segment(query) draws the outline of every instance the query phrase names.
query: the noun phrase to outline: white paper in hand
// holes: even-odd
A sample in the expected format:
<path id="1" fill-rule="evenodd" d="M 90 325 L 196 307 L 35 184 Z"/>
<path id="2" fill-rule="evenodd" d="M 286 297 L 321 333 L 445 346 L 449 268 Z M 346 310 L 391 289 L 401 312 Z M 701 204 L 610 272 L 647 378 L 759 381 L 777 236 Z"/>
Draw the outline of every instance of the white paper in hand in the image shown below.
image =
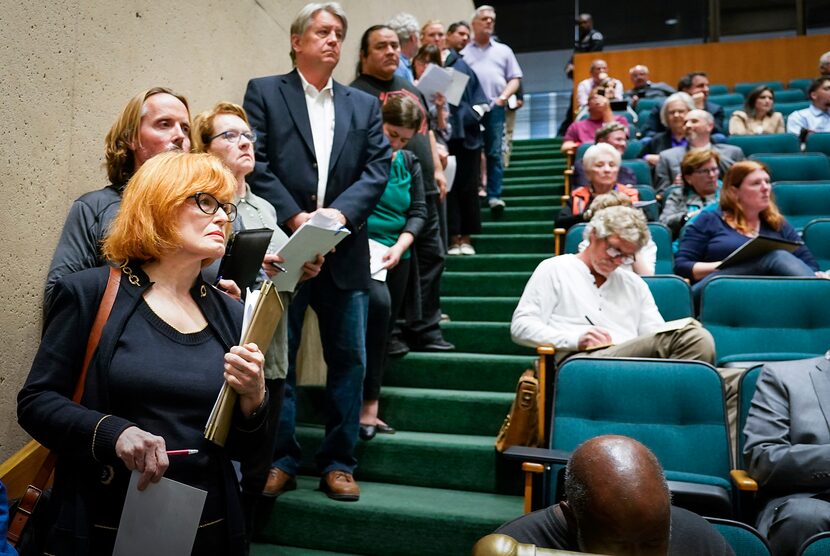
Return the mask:
<path id="1" fill-rule="evenodd" d="M 389 248 L 377 241 L 369 238 L 370 264 L 370 274 L 372 278 L 380 282 L 386 282 L 387 270 L 384 265 L 383 257 Z"/>
<path id="2" fill-rule="evenodd" d="M 433 105 L 433 97 L 436 92 L 446 96 L 446 93 L 452 82 L 452 77 L 448 71 L 441 67 L 434 64 L 428 64 L 424 72 L 418 81 L 417 88 L 423 93 L 430 105 Z"/>
<path id="3" fill-rule="evenodd" d="M 303 273 L 303 265 L 307 262 L 313 261 L 318 254 L 325 255 L 341 241 L 350 235 L 349 230 L 342 226 L 337 218 L 332 218 L 320 213 L 315 213 L 312 217 L 297 229 L 278 253 L 285 261 L 282 265 L 286 272 L 280 272 L 273 276 L 272 280 L 280 292 L 293 291 Z"/>
<path id="4" fill-rule="evenodd" d="M 178 556 L 191 553 L 205 501 L 207 492 L 163 477 L 158 483 L 152 483 L 143 491 L 139 491 L 137 487 L 140 473 L 134 470 L 130 480 L 113 551 L 113 556 Z"/>
<path id="5" fill-rule="evenodd" d="M 445 94 L 448 103 L 454 106 L 458 106 L 459 104 L 470 77 L 466 74 L 453 68 L 446 68 L 446 71 L 450 72 L 452 80 Z"/>

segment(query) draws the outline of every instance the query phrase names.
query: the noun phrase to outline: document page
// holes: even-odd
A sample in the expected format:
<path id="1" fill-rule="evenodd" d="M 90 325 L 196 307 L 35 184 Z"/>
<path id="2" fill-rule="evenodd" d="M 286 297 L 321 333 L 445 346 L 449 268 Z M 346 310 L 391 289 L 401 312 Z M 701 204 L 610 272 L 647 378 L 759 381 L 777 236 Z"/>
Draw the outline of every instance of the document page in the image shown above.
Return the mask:
<path id="1" fill-rule="evenodd" d="M 134 470 L 130 480 L 113 552 L 113 556 L 178 556 L 191 553 L 205 501 L 207 492 L 163 477 L 158 483 L 152 483 L 143 491 L 139 491 L 137 487 L 140 473 Z"/>

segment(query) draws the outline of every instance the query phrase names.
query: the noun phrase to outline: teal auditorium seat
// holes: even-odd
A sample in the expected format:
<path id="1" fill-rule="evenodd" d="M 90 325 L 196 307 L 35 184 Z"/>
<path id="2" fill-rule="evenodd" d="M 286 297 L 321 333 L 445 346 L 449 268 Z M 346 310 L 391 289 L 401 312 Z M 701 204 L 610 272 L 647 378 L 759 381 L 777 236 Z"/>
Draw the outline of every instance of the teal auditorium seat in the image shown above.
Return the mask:
<path id="1" fill-rule="evenodd" d="M 640 203 L 650 203 L 641 207 L 647 218 L 651 222 L 657 221 L 659 214 L 659 206 L 656 197 L 656 193 L 651 185 L 638 184 L 633 186 L 638 190 Z"/>
<path id="2" fill-rule="evenodd" d="M 775 91 L 783 90 L 783 84 L 779 81 L 762 81 L 758 82 L 749 82 L 737 83 L 734 88 L 734 92 L 740 94 L 745 97 L 753 90 L 758 87 L 764 85 Z"/>
<path id="3" fill-rule="evenodd" d="M 810 85 L 814 80 L 810 78 L 803 79 L 793 79 L 788 82 L 788 89 L 799 89 L 803 91 L 806 96 L 806 91 L 808 90 Z"/>
<path id="4" fill-rule="evenodd" d="M 793 154 L 754 154 L 748 158 L 765 163 L 769 168 L 773 182 L 788 181 L 803 181 L 830 180 L 830 163 L 827 156 L 820 153 L 797 153 Z"/>
<path id="5" fill-rule="evenodd" d="M 673 270 L 673 255 L 670 232 L 666 226 L 657 222 L 648 222 L 649 230 L 657 247 L 657 258 L 655 268 L 655 274 L 672 274 Z M 569 228 L 566 234 L 562 253 L 569 253 L 574 254 L 578 252 L 579 243 L 582 241 L 586 223 L 579 223 Z"/>
<path id="6" fill-rule="evenodd" d="M 830 555 L 830 532 L 822 532 L 811 537 L 805 541 L 799 549 L 798 556 L 826 556 Z"/>
<path id="7" fill-rule="evenodd" d="M 728 86 L 724 84 L 710 84 L 710 95 L 721 95 L 728 94 L 729 92 Z"/>
<path id="8" fill-rule="evenodd" d="M 693 308 L 691 290 L 687 282 L 678 276 L 669 274 L 659 274 L 657 275 L 643 277 L 654 298 L 662 317 L 668 321 L 693 316 Z"/>
<path id="9" fill-rule="evenodd" d="M 806 100 L 790 102 L 775 102 L 775 111 L 781 112 L 785 118 L 794 111 L 801 110 L 806 108 L 810 106 L 810 101 Z"/>
<path id="10" fill-rule="evenodd" d="M 641 119 L 645 116 L 642 115 L 650 113 L 652 109 L 656 106 L 661 106 L 665 99 L 663 98 L 645 98 L 639 100 L 637 104 L 636 110 Z"/>
<path id="11" fill-rule="evenodd" d="M 818 152 L 830 156 L 830 133 L 813 133 L 807 136 L 805 151 L 809 152 Z"/>
<path id="12" fill-rule="evenodd" d="M 713 279 L 705 286 L 702 295 L 699 320 L 714 337 L 718 366 L 741 366 L 747 362 L 779 361 L 812 357 L 825 353 L 830 332 L 830 280 L 814 278 L 766 277 L 720 276 Z"/>
<path id="13" fill-rule="evenodd" d="M 636 139 L 631 139 L 628 143 L 625 151 L 623 154 L 622 158 L 626 160 L 634 159 L 638 158 L 643 146 L 640 141 Z M 575 160 L 581 160 L 584 156 L 586 150 L 595 143 L 592 142 L 587 142 L 579 145 L 575 153 Z"/>
<path id="14" fill-rule="evenodd" d="M 743 105 L 744 103 L 744 96 L 738 93 L 731 93 L 714 95 L 710 91 L 709 101 L 715 104 L 722 106 Z"/>
<path id="15" fill-rule="evenodd" d="M 802 231 L 802 236 L 806 245 L 816 259 L 820 269 L 825 270 L 830 269 L 830 218 L 819 218 L 811 221 L 806 225 Z M 826 191 L 830 194 L 830 187 Z"/>
<path id="16" fill-rule="evenodd" d="M 707 515 L 731 515 L 729 472 L 731 461 L 721 378 L 713 367 L 703 362 L 631 358 L 578 357 L 567 360 L 558 370 L 555 380 L 550 442 L 550 449 L 571 452 L 583 441 L 602 434 L 619 434 L 637 439 L 653 451 L 663 466 L 677 505 L 693 508 Z M 695 489 L 690 484 L 702 485 L 698 496 L 710 495 L 705 503 L 699 498 L 684 496 L 685 488 Z"/>
<path id="17" fill-rule="evenodd" d="M 790 153 L 800 153 L 800 146 L 797 135 L 784 133 L 782 134 L 754 135 L 732 135 L 727 139 L 727 143 L 741 148 L 747 157 L 759 153 L 781 154 Z"/>
<path id="18" fill-rule="evenodd" d="M 763 365 L 757 364 L 746 370 L 740 377 L 738 387 L 738 409 L 736 422 L 737 430 L 737 441 L 735 459 L 738 469 L 744 469 L 743 450 L 746 441 L 746 437 L 743 431 L 745 426 L 758 379 L 760 375 Z"/>
<path id="19" fill-rule="evenodd" d="M 621 166 L 625 166 L 631 169 L 635 174 L 638 184 L 653 185 L 650 166 L 644 160 L 638 159 L 628 160 L 624 159 Z"/>
<path id="20" fill-rule="evenodd" d="M 781 90 L 775 91 L 775 103 L 783 103 L 803 101 L 807 99 L 804 91 L 800 89 L 788 89 L 786 90 Z"/>
<path id="21" fill-rule="evenodd" d="M 773 195 L 779 210 L 793 227 L 800 231 L 811 221 L 823 217 L 830 217 L 830 181 L 798 182 L 789 182 L 785 181 L 773 183 Z"/>
<path id="22" fill-rule="evenodd" d="M 706 517 L 713 526 L 725 539 L 732 548 L 736 556 L 771 556 L 771 549 L 765 537 L 754 528 L 744 523 L 732 520 Z"/>

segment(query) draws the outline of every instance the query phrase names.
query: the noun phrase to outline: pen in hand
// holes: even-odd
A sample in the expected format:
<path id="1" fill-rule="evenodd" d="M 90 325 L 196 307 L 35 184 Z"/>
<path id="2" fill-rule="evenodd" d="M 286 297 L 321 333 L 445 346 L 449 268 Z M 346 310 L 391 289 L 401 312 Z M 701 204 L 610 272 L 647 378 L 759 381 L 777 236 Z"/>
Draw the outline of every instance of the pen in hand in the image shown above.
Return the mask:
<path id="1" fill-rule="evenodd" d="M 169 456 L 179 456 L 194 455 L 199 453 L 199 449 L 183 449 L 179 450 L 169 450 L 165 452 Z"/>
<path id="2" fill-rule="evenodd" d="M 285 273 L 288 271 L 283 267 L 274 262 L 271 262 L 270 265 L 279 271 Z"/>
<path id="3" fill-rule="evenodd" d="M 588 323 L 593 326 L 596 326 L 590 318 L 586 315 L 585 314 L 585 318 Z"/>

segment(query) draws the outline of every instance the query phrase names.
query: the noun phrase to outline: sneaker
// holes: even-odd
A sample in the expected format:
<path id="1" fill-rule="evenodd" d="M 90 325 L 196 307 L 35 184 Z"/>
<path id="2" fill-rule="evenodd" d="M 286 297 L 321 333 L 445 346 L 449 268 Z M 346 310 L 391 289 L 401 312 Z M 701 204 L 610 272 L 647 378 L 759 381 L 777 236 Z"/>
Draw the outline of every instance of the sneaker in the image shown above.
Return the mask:
<path id="1" fill-rule="evenodd" d="M 462 243 L 459 248 L 461 256 L 462 255 L 474 255 L 477 253 L 476 252 L 472 245 L 468 243 Z"/>
<path id="2" fill-rule="evenodd" d="M 501 217 L 504 211 L 506 204 L 502 199 L 492 198 L 488 202 L 493 217 L 497 218 Z"/>
<path id="3" fill-rule="evenodd" d="M 447 252 L 448 255 L 462 255 L 462 246 L 460 245 L 451 245 Z"/>

